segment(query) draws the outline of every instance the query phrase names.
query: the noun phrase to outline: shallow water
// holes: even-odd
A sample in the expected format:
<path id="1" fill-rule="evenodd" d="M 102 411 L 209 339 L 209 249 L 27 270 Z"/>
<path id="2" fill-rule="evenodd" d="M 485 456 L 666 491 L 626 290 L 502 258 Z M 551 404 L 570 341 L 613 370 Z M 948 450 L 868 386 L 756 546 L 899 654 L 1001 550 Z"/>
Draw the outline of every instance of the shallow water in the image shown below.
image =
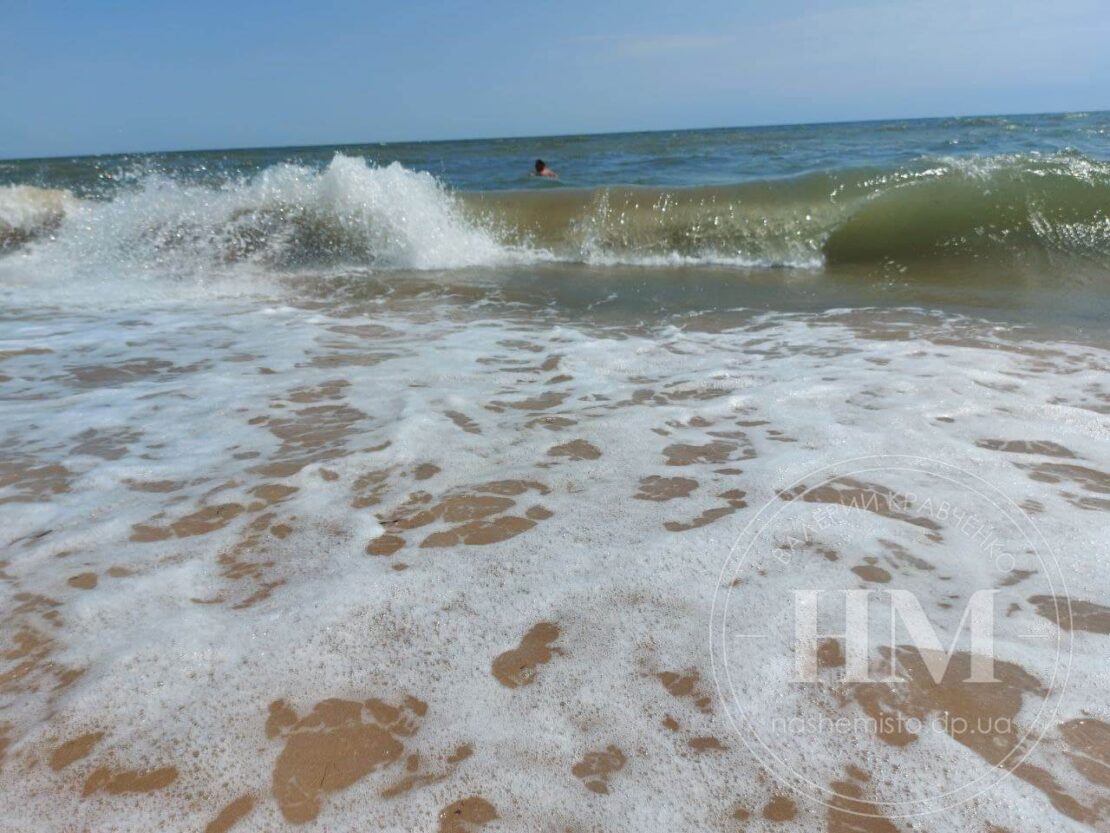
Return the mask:
<path id="1" fill-rule="evenodd" d="M 9 830 L 737 830 L 1102 830 L 1110 818 L 1110 714 L 1107 707 L 1110 356 L 1097 202 L 1063 199 L 1063 212 L 1087 211 L 1083 254 L 1007 246 L 891 261 L 762 267 L 673 254 L 657 259 L 571 257 L 473 218 L 480 196 L 455 193 L 411 168 L 372 168 L 348 151 L 318 169 L 281 167 L 220 184 L 149 171 L 112 193 L 85 193 L 66 177 L 94 176 L 78 160 L 32 185 L 70 193 L 11 192 L 28 232 L 0 258 L 0 640 L 0 812 Z M 988 153 L 1063 152 L 1065 143 L 1098 154 L 1099 116 L 1006 122 L 834 128 L 891 159 L 857 158 L 831 133 L 824 148 L 803 128 L 815 169 L 823 155 L 850 165 L 911 164 L 936 136 L 1004 132 L 1015 145 Z M 835 598 L 821 601 L 813 663 L 800 680 L 799 592 L 871 590 L 870 649 L 859 659 Z M 953 661 L 937 679 L 924 641 L 902 624 L 891 636 L 881 612 L 891 589 L 913 595 Z M 681 141 L 650 187 L 702 184 L 689 150 L 721 153 L 714 135 Z M 985 648 L 963 614 L 985 591 L 993 614 L 991 680 L 970 682 Z M 590 186 L 619 183 L 622 166 L 589 137 L 555 146 L 593 148 Z M 437 149 L 456 171 L 478 163 L 467 144 Z M 291 161 L 286 151 L 265 151 L 259 166 Z"/>

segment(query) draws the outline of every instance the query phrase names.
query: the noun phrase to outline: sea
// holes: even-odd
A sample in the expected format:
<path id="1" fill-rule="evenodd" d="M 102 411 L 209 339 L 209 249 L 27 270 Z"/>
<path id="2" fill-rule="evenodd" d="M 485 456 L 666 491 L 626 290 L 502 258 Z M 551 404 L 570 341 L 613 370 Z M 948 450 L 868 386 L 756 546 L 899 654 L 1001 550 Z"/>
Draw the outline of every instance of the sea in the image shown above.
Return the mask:
<path id="1" fill-rule="evenodd" d="M 754 831 L 1051 833 L 1110 829 L 1110 112 L 1093 112 L 479 140 L 173 152 L 0 161 L 0 826 L 9 831 Z M 560 177 L 530 176 L 537 157 Z"/>

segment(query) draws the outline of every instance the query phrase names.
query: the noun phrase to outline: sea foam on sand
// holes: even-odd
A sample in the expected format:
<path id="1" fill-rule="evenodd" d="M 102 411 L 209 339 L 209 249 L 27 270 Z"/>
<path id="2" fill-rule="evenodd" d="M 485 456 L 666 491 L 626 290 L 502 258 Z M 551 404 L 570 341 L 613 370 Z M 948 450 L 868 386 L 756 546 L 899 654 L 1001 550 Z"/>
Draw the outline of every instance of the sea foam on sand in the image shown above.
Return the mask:
<path id="1" fill-rule="evenodd" d="M 1061 831 L 1105 828 L 1105 672 L 1110 488 L 1105 345 L 1078 344 L 952 316 L 906 312 L 736 313 L 728 321 L 603 328 L 505 306 L 498 312 L 419 297 L 359 306 L 214 302 L 9 317 L 0 342 L 3 449 L 0 472 L 2 634 L 0 816 L 7 831 L 278 830 L 296 824 L 305 830 L 676 830 L 795 829 Z M 1066 639 L 1070 671 L 1028 767 L 934 816 L 899 816 L 896 808 L 992 773 L 989 748 L 934 732 L 901 743 L 870 733 L 809 738 L 806 776 L 832 786 L 824 805 L 794 794 L 775 779 L 719 694 L 709 632 L 714 600 L 731 547 L 756 512 L 809 472 L 839 460 L 914 453 L 973 473 L 1026 513 L 1049 545 L 1076 606 L 1065 628 L 1038 599 L 1062 591 L 1018 546 L 1010 569 L 954 561 L 955 520 L 924 527 L 892 514 L 850 508 L 851 547 L 810 553 L 831 586 L 912 588 L 948 640 L 976 579 L 998 590 L 997 615 L 1008 626 L 996 658 L 1017 668 L 994 690 L 1016 724 L 1033 722 Z M 790 573 L 748 571 L 730 591 L 752 619 L 778 624 Z M 792 673 L 794 657 L 754 643 L 728 673 L 768 692 Z M 829 715 L 858 717 L 886 695 L 831 684 L 822 703 Z M 916 475 L 889 468 L 865 480 L 877 489 L 921 491 Z M 804 702 L 770 697 L 744 705 L 767 723 Z M 936 706 L 927 686 L 906 700 L 921 713 Z"/>

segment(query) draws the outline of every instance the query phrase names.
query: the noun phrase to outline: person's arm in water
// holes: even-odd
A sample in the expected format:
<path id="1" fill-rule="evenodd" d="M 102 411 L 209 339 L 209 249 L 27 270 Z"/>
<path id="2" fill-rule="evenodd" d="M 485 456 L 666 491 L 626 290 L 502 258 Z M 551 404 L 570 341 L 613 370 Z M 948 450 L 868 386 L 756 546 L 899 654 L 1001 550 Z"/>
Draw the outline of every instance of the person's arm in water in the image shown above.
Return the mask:
<path id="1" fill-rule="evenodd" d="M 555 171 L 548 167 L 543 160 L 537 159 L 534 166 L 533 176 L 537 176 L 558 179 L 558 175 Z"/>

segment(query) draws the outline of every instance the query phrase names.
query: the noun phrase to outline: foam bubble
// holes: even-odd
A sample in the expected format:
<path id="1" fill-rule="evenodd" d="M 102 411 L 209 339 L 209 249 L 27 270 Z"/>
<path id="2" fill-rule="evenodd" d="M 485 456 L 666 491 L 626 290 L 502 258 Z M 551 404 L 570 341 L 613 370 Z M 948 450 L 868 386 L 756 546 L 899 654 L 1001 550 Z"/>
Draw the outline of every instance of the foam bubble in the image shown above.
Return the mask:
<path id="1" fill-rule="evenodd" d="M 96 313 L 62 312 L 8 326 L 1 349 L 5 396 L 3 628 L 25 669 L 2 689 L 8 746 L 0 813 L 13 831 L 80 824 L 123 831 L 197 829 L 233 806 L 243 829 L 279 829 L 292 818 L 310 829 L 337 829 L 369 817 L 381 829 L 432 829 L 449 807 L 510 829 L 702 830 L 790 810 L 730 725 L 715 689 L 707 632 L 718 572 L 740 528 L 794 479 L 828 459 L 916 449 L 972 469 L 1034 515 L 1077 594 L 1096 605 L 1110 596 L 1099 554 L 1107 548 L 1104 398 L 1105 346 L 1027 340 L 1020 331 L 937 314 L 863 312 L 739 315 L 720 333 L 667 326 L 607 330 L 490 305 L 479 317 L 447 302 L 398 300 L 364 307 L 216 302 Z M 932 733 L 901 749 L 867 736 L 852 746 L 814 737 L 809 760 L 856 786 L 836 800 L 903 801 L 990 771 L 989 762 L 950 738 Z M 955 627 L 946 594 L 966 593 L 972 574 L 939 559 L 945 550 L 904 519 L 864 511 L 853 517 L 861 550 L 811 555 L 830 579 L 843 581 L 868 556 L 927 601 L 939 628 Z M 1084 829 L 1030 782 L 1013 777 L 944 817 L 953 828 Z M 1061 718 L 1100 718 L 1104 635 L 1076 629 L 1076 659 Z M 1034 758 L 1084 808 L 1100 800 L 1061 734 L 1051 731 Z M 1013 628 L 1057 627 L 1025 599 L 1049 593 L 1041 572 L 999 589 L 1020 606 L 1007 621 Z M 759 621 L 779 622 L 785 580 L 750 575 L 744 602 Z M 791 661 L 754 642 L 742 672 L 766 686 L 789 675 Z M 1038 641 L 1009 638 L 1001 656 L 1046 681 L 1052 658 Z M 826 830 L 832 810 L 796 798 L 794 830 Z M 348 750 L 337 771 L 313 770 L 304 750 Z M 297 777 L 318 785 L 304 802 L 290 802 L 284 785 Z M 952 581 L 936 582 L 913 558 L 952 568 Z M 887 472 L 884 487 L 915 488 L 913 478 Z M 1027 719 L 1039 698 L 1026 692 L 1018 720 Z"/>

